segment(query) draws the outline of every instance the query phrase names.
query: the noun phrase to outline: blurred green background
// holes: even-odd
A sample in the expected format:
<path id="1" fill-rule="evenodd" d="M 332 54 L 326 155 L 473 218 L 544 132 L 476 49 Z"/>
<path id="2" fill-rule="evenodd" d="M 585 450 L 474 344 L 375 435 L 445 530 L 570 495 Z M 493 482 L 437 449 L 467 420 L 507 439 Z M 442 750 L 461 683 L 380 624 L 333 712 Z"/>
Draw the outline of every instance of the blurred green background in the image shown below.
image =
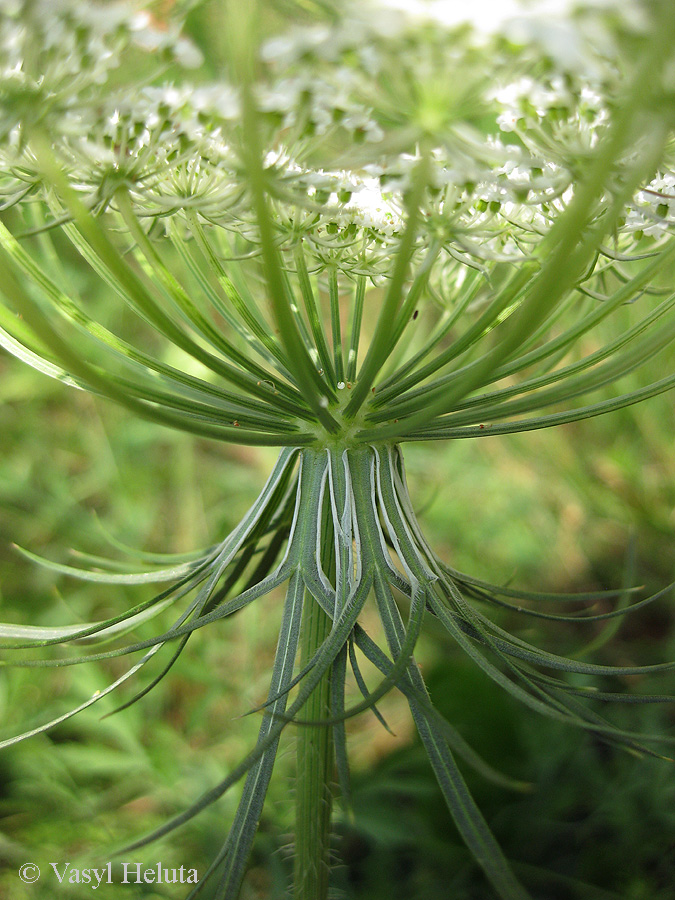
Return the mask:
<path id="1" fill-rule="evenodd" d="M 0 359 L 0 577 L 3 621 L 48 624 L 86 621 L 112 614 L 142 599 L 144 589 L 98 586 L 55 576 L 17 555 L 11 542 L 65 562 L 68 549 L 119 556 L 105 534 L 150 551 L 177 552 L 202 547 L 223 536 L 253 500 L 274 460 L 274 451 L 228 447 L 179 435 L 137 420 L 114 406 L 50 381 L 10 358 Z M 200 795 L 252 747 L 258 717 L 237 718 L 264 697 L 281 599 L 273 594 L 231 619 L 196 634 L 170 676 L 138 704 L 101 722 L 100 715 L 115 706 L 111 698 L 49 732 L 0 753 L 0 897 L 12 900 L 90 896 L 91 885 L 59 886 L 48 863 L 95 866 Z M 556 431 L 405 448 L 412 495 L 434 547 L 453 566 L 483 578 L 546 590 L 580 590 L 620 586 L 633 536 L 636 545 L 635 582 L 653 591 L 674 580 L 675 470 L 672 397 L 664 396 L 641 407 Z M 486 680 L 429 622 L 419 656 L 436 703 L 484 757 L 510 775 L 532 783 L 528 794 L 504 790 L 466 773 L 481 808 L 523 880 L 540 900 L 617 897 L 626 900 L 671 900 L 675 874 L 675 773 L 672 762 L 630 755 L 523 710 Z M 388 735 L 370 714 L 349 723 L 355 784 L 353 821 L 335 809 L 335 890 L 345 898 L 486 898 L 490 891 L 456 834 L 413 734 L 403 699 L 392 695 L 381 706 L 396 736 Z M 123 672 L 128 659 L 63 669 L 3 669 L 0 674 L 0 720 L 6 737 L 77 705 Z M 253 898 L 284 897 L 292 855 L 293 735 L 289 730 L 282 748 L 244 896 Z M 179 831 L 130 857 L 135 862 L 204 870 L 222 842 L 238 800 L 236 790 Z M 621 665 L 675 659 L 672 597 L 668 597 L 624 621 L 617 634 L 592 658 Z M 502 624 L 549 649 L 572 653 L 597 635 L 597 625 L 562 626 L 502 615 Z M 614 722 L 648 731 L 674 731 L 671 707 L 621 705 L 609 711 Z M 674 690 L 672 675 L 624 681 L 617 689 Z M 182 898 L 185 885 L 130 887 L 130 896 Z M 17 871 L 24 862 L 37 862 L 44 874 L 37 884 L 23 885 Z M 98 888 L 97 898 L 119 897 L 122 888 L 117 884 Z M 121 700 L 146 683 L 146 676 L 121 688 Z"/>

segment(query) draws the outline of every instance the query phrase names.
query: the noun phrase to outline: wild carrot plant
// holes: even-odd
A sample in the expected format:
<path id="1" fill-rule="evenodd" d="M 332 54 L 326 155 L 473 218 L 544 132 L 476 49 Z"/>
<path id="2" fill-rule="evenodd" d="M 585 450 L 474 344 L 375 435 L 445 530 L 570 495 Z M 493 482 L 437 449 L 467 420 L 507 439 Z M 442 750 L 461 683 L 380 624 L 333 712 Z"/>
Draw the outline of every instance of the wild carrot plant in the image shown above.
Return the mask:
<path id="1" fill-rule="evenodd" d="M 255 502 L 234 530 L 200 553 L 125 571 L 100 559 L 92 571 L 34 559 L 59 573 L 106 585 L 163 584 L 155 597 L 104 621 L 59 627 L 2 625 L 3 648 L 11 664 L 59 666 L 137 654 L 135 663 L 105 690 L 63 716 L 5 742 L 5 746 L 34 735 L 95 704 L 164 652 L 166 662 L 133 699 L 145 696 L 170 670 L 193 635 L 284 585 L 277 647 L 256 745 L 219 783 L 135 847 L 181 826 L 243 779 L 241 802 L 220 850 L 198 887 L 215 879 L 217 898 L 238 897 L 283 730 L 296 729 L 297 760 L 294 897 L 317 900 L 328 897 L 331 803 L 336 792 L 349 807 L 350 785 L 345 722 L 369 710 L 392 688 L 404 694 L 450 814 L 497 895 L 507 900 L 528 898 L 466 788 L 456 758 L 499 780 L 434 707 L 413 654 L 426 619 L 432 617 L 487 676 L 530 709 L 636 751 L 666 737 L 633 734 L 613 725 L 591 702 L 621 696 L 593 689 L 593 676 L 648 674 L 674 665 L 611 667 L 545 652 L 491 620 L 492 606 L 544 619 L 598 622 L 636 611 L 661 595 L 623 604 L 621 586 L 601 598 L 617 601 L 614 611 L 596 612 L 597 595 L 541 595 L 483 582 L 440 560 L 423 535 L 406 483 L 402 446 L 409 441 L 455 440 L 528 431 L 577 421 L 637 403 L 675 386 L 675 373 L 626 391 L 621 380 L 670 346 L 675 338 L 673 137 L 675 121 L 675 20 L 668 0 L 590 5 L 563 19 L 517 18 L 486 34 L 451 20 L 448 3 L 413 4 L 407 13 L 387 5 L 307 3 L 288 17 L 264 5 L 212 2 L 213 37 L 208 59 L 178 29 L 178 16 L 196 4 L 175 4 L 175 22 L 119 5 L 71 0 L 6 0 L 0 6 L 0 193 L 0 342 L 10 353 L 65 384 L 111 399 L 150 421 L 214 440 L 280 447 L 278 460 Z M 63 263 L 75 253 L 96 275 L 111 304 L 127 305 L 135 327 L 110 329 Z M 167 608 L 176 609 L 173 625 L 145 641 L 127 637 L 135 627 Z M 382 632 L 371 636 L 360 623 L 367 603 L 377 610 Z M 347 707 L 344 683 L 353 678 L 364 699 Z M 57 658 L 25 653 L 55 644 L 66 648 Z M 74 656 L 73 646 L 106 641 L 101 651 Z M 380 674 L 376 685 L 363 678 L 364 660 Z M 630 325 L 615 326 L 618 311 L 629 308 Z M 640 694 L 645 703 L 673 698 Z"/>

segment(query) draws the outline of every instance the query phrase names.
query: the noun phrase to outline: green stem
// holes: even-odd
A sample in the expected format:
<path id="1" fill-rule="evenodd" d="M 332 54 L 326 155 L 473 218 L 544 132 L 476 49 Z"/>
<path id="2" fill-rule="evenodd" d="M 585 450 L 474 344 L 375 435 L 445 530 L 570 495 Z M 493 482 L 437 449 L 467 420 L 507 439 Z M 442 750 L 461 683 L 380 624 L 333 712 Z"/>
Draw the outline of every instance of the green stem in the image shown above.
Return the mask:
<path id="1" fill-rule="evenodd" d="M 324 900 L 328 897 L 330 824 L 331 820 L 334 755 L 332 729 L 324 724 L 299 726 L 297 740 L 296 809 L 296 826 L 294 876 L 294 900 Z M 311 595 L 306 591 L 301 638 L 301 668 L 307 664 L 330 633 L 331 620 Z M 303 710 L 303 720 L 321 722 L 330 717 L 330 669 L 310 696 Z M 331 511 L 326 506 L 324 510 L 322 530 L 322 564 L 328 577 L 333 578 L 334 561 Z"/>

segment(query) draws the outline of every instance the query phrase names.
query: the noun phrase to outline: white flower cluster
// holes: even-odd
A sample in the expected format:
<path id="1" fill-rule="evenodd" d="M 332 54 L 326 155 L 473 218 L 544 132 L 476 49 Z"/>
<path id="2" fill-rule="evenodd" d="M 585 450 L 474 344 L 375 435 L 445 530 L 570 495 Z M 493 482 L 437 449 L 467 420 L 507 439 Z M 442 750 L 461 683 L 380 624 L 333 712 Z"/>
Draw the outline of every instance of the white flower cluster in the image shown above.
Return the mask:
<path id="1" fill-rule="evenodd" d="M 113 71 L 120 65 L 122 55 L 132 46 L 150 53 L 166 62 L 175 62 L 188 67 L 200 66 L 201 54 L 175 30 L 154 27 L 150 15 L 126 3 L 93 3 L 82 0 L 3 0 L 0 6 L 0 87 L 2 92 L 1 127 L 4 134 L 16 126 L 25 128 L 37 124 L 47 124 L 58 133 L 75 134 L 82 128 L 83 107 L 99 103 Z"/>
<path id="2" fill-rule="evenodd" d="M 349 5 L 334 23 L 295 29 L 267 41 L 260 50 L 265 75 L 256 88 L 272 207 L 282 250 L 302 239 L 318 268 L 333 264 L 351 273 L 385 276 L 393 247 L 404 230 L 406 201 L 420 156 L 428 156 L 432 172 L 420 206 L 419 248 L 440 239 L 449 258 L 474 265 L 526 254 L 569 202 L 578 175 L 606 127 L 611 96 L 619 77 L 596 17 L 591 32 L 602 53 L 597 55 L 571 21 L 543 24 L 520 18 L 510 24 L 508 47 L 498 35 L 473 39 L 469 30 L 439 19 L 442 4 L 436 3 L 407 15 L 403 10 L 365 4 Z M 150 17 L 124 4 L 61 0 L 0 0 L 0 195 L 8 205 L 40 187 L 43 175 L 30 147 L 35 132 L 47 137 L 70 184 L 94 212 L 115 208 L 115 192 L 127 190 L 141 219 L 172 217 L 190 234 L 189 214 L 256 245 L 257 227 L 249 199 L 241 151 L 240 100 L 236 87 L 225 82 L 193 85 L 175 72 L 200 63 L 200 53 L 172 27 L 154 26 Z M 623 247 L 673 228 L 673 178 L 664 170 L 626 210 Z M 133 82 L 133 53 L 152 53 L 153 61 L 172 63 L 172 84 L 145 86 Z M 550 29 L 565 28 L 567 53 L 554 53 Z M 548 60 L 542 70 L 542 46 Z"/>
<path id="3" fill-rule="evenodd" d="M 125 87 L 119 68 L 130 53 L 152 54 L 153 64 L 193 67 L 201 65 L 201 53 L 174 28 L 154 24 L 150 15 L 126 3 L 94 3 L 83 0 L 2 0 L 0 7 L 0 189 L 7 203 L 23 196 L 26 190 L 39 185 L 42 177 L 29 145 L 36 134 L 52 143 L 75 187 L 98 195 L 104 182 L 115 171 L 140 172 L 149 161 L 168 129 L 158 127 L 159 98 L 152 98 L 136 84 Z"/>
<path id="4" fill-rule="evenodd" d="M 647 186 L 637 193 L 634 204 L 629 207 L 624 225 L 625 230 L 639 236 L 645 235 L 657 238 L 672 230 L 675 226 L 675 171 L 659 173 Z"/>

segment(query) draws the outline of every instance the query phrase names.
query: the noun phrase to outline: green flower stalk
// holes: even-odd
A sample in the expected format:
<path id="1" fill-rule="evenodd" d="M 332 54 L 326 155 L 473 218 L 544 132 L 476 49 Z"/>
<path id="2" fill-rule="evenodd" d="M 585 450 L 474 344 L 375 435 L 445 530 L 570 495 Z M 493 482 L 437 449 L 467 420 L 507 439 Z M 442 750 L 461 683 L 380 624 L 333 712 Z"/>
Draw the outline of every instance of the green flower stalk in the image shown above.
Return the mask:
<path id="1" fill-rule="evenodd" d="M 588 604 L 585 613 L 547 614 L 536 608 L 547 596 L 484 583 L 443 563 L 428 544 L 409 496 L 401 447 L 404 443 L 529 431 L 587 418 L 639 402 L 675 386 L 675 373 L 622 392 L 621 381 L 675 341 L 675 294 L 669 284 L 675 253 L 675 176 L 673 172 L 675 25 L 668 1 L 592 9 L 544 26 L 528 19 L 493 36 L 433 19 L 437 5 L 411 16 L 375 5 L 336 11 L 317 4 L 306 24 L 260 36 L 255 4 L 209 6 L 224 35 L 228 79 L 209 83 L 198 51 L 171 22 L 155 27 L 150 17 L 113 4 L 19 0 L 0 7 L 0 196 L 0 344 L 12 354 L 68 385 L 109 398 L 153 422 L 217 440 L 281 447 L 278 461 L 256 501 L 230 535 L 187 560 L 124 574 L 113 564 L 90 571 L 32 558 L 62 574 L 111 585 L 161 583 L 157 596 L 102 622 L 67 627 L 0 626 L 3 646 L 12 664 L 58 666 L 141 653 L 139 660 L 104 691 L 65 715 L 3 743 L 8 745 L 51 727 L 102 699 L 164 650 L 166 665 L 126 706 L 143 696 L 167 674 L 196 630 L 226 618 L 278 587 L 285 587 L 276 653 L 256 746 L 218 784 L 134 848 L 176 829 L 244 778 L 242 798 L 224 844 L 191 897 L 213 878 L 218 898 L 238 897 L 283 730 L 297 725 L 296 899 L 319 900 L 328 896 L 330 819 L 334 780 L 347 807 L 350 794 L 345 721 L 370 709 L 394 687 L 404 694 L 451 816 L 497 895 L 506 900 L 528 898 L 466 788 L 457 757 L 500 784 L 506 779 L 483 762 L 434 708 L 413 655 L 426 618 L 433 617 L 486 675 L 534 711 L 642 752 L 652 737 L 623 732 L 586 702 L 613 698 L 564 677 L 644 674 L 675 665 L 609 667 L 547 653 L 502 629 L 488 615 L 491 605 L 558 620 L 609 621 L 653 602 L 660 594 L 598 614 L 590 609 L 597 595 L 559 597 Z M 96 274 L 112 303 L 128 306 L 147 341 L 113 330 L 94 316 L 60 260 L 66 244 Z M 93 653 L 26 660 L 20 650 L 115 640 L 116 645 Z M 177 611 L 171 627 L 143 641 L 123 637 L 168 606 Z M 365 604 L 374 604 L 382 626 L 379 644 L 360 623 Z M 347 708 L 344 684 L 352 676 L 364 699 Z M 380 675 L 370 687 L 360 671 L 365 658 Z M 142 86 L 126 78 L 132 66 L 151 73 Z M 631 325 L 613 328 L 617 310 L 629 308 Z"/>

